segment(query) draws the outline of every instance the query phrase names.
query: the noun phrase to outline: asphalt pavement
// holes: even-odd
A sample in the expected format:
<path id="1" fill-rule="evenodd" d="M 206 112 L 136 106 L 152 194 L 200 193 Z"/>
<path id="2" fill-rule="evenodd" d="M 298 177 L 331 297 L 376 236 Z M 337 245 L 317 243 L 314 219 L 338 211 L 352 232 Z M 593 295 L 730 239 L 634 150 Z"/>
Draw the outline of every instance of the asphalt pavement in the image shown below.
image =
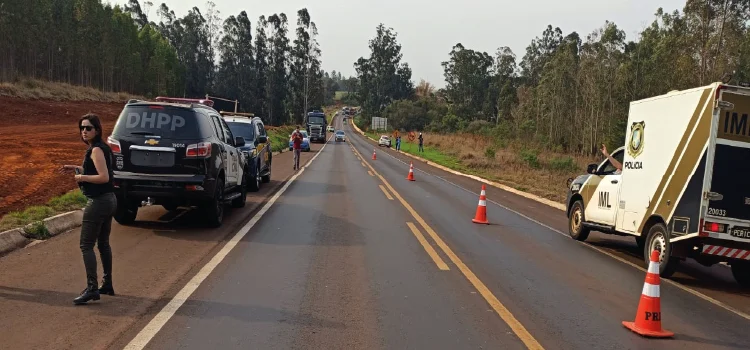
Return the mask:
<path id="1" fill-rule="evenodd" d="M 712 302 L 702 294 L 674 283 L 661 283 L 662 327 L 675 333 L 674 339 L 646 339 L 627 330 L 620 322 L 634 320 L 646 273 L 625 259 L 601 253 L 560 233 L 565 227 L 564 212 L 488 187 L 488 225 L 472 224 L 481 183 L 448 176 L 420 162 L 414 162 L 416 181 L 407 181 L 408 158 L 372 144 L 336 118 L 333 124 L 347 132 L 347 142 L 329 141 L 322 149 L 315 143 L 311 161 L 302 170 L 292 174 L 290 163 L 276 186 L 251 201 L 251 209 L 233 213 L 220 231 L 197 228 L 188 221 L 183 224 L 142 223 L 131 229 L 117 228 L 113 240 L 116 276 L 121 276 L 121 295 L 79 309 L 70 304 L 83 271 L 70 234 L 1 258 L 0 267 L 15 271 L 0 277 L 0 348 L 98 348 L 199 349 L 403 349 L 750 349 L 750 339 L 744 331 L 750 324 L 747 318 L 716 303 L 726 302 L 740 311 L 747 307 L 747 296 L 737 295 Z M 620 244 L 624 239 L 593 238 L 601 246 Z M 284 166 L 274 163 L 275 175 Z M 370 159 L 374 148 L 378 159 Z"/>

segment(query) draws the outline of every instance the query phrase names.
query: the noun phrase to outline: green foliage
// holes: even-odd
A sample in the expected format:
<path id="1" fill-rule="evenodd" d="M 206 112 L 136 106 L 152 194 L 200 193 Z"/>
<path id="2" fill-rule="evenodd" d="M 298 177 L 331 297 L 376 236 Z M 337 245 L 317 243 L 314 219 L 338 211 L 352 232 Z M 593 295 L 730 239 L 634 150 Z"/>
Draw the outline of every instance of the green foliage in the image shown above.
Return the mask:
<path id="1" fill-rule="evenodd" d="M 67 193 L 57 197 L 52 198 L 46 205 L 58 212 L 62 212 L 67 211 L 74 210 L 85 206 L 87 199 L 78 188 L 75 190 Z"/>
<path id="2" fill-rule="evenodd" d="M 26 237 L 39 240 L 47 239 L 52 236 L 43 221 L 36 221 L 31 224 L 23 229 Z"/>
<path id="3" fill-rule="evenodd" d="M 489 160 L 494 160 L 496 155 L 496 151 L 494 147 L 492 146 L 485 148 L 485 154 L 484 152 L 485 157 Z"/>
<path id="4" fill-rule="evenodd" d="M 470 122 L 465 129 L 465 132 L 473 134 L 489 136 L 492 132 L 492 124 L 486 121 L 482 120 L 476 120 Z"/>
<path id="5" fill-rule="evenodd" d="M 524 149 L 519 152 L 519 159 L 528 165 L 533 168 L 539 168 L 540 164 L 538 159 L 539 151 L 534 149 Z"/>
<path id="6" fill-rule="evenodd" d="M 557 171 L 568 171 L 568 172 L 577 170 L 578 168 L 575 163 L 575 161 L 572 157 L 566 156 L 562 157 L 554 158 L 550 160 L 548 165 L 549 169 Z"/>

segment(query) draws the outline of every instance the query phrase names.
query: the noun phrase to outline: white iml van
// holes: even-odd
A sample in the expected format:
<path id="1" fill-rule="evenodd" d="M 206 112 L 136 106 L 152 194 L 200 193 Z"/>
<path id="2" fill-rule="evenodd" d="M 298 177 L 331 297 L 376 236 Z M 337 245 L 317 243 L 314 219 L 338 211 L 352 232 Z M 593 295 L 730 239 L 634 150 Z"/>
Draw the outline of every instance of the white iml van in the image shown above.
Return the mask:
<path id="1" fill-rule="evenodd" d="M 708 86 L 670 93 L 630 103 L 625 145 L 610 154 L 623 166 L 620 174 L 608 159 L 600 164 L 590 164 L 586 174 L 571 181 L 567 198 L 570 237 L 583 242 L 592 230 L 612 234 L 634 236 L 643 253 L 646 266 L 652 249 L 660 251 L 660 275 L 670 277 L 684 258 L 692 258 L 707 267 L 723 261 L 729 264 L 737 283 L 746 286 L 750 285 L 750 120 L 750 88 L 715 83 Z"/>

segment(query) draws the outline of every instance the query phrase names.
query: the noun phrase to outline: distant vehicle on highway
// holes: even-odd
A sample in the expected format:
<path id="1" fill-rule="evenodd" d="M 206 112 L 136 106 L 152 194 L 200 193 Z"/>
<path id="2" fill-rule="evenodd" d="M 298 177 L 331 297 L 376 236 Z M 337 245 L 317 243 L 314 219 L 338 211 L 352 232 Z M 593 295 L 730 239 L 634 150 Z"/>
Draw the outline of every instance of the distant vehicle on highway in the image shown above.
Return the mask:
<path id="1" fill-rule="evenodd" d="M 308 113 L 306 117 L 306 128 L 309 135 L 311 141 L 326 142 L 327 137 L 326 130 L 327 122 L 326 117 L 324 113 L 316 110 Z"/>
<path id="2" fill-rule="evenodd" d="M 391 141 L 388 135 L 381 135 L 379 140 L 378 143 L 379 146 L 383 146 L 390 147 L 391 145 Z"/>
<path id="3" fill-rule="evenodd" d="M 261 183 L 269 183 L 271 178 L 272 146 L 270 141 L 267 136 L 264 124 L 260 117 L 255 117 L 249 113 L 222 112 L 221 113 L 231 132 L 236 136 L 242 136 L 245 140 L 245 145 L 239 148 L 245 157 L 247 167 L 245 168 L 246 183 L 250 192 L 256 192 L 260 189 Z"/>
<path id="4" fill-rule="evenodd" d="M 301 150 L 307 152 L 311 151 L 310 150 L 310 140 L 306 130 L 300 130 L 300 131 L 303 135 L 303 140 L 301 146 Z M 290 133 L 289 144 L 289 150 L 292 151 L 293 149 L 293 145 L 292 136 Z"/>
<path id="5" fill-rule="evenodd" d="M 330 132 L 334 132 L 335 130 L 333 126 L 331 125 L 330 124 L 327 128 L 327 131 Z"/>
<path id="6" fill-rule="evenodd" d="M 650 253 L 655 250 L 660 252 L 660 273 L 664 278 L 672 275 L 683 260 L 690 257 L 706 267 L 723 262 L 729 264 L 735 280 L 742 286 L 750 286 L 750 183 L 746 180 L 749 168 L 745 160 L 750 159 L 750 138 L 746 134 L 747 117 L 750 111 L 750 88 L 715 83 L 710 85 L 681 91 L 672 91 L 663 95 L 631 102 L 627 124 L 625 146 L 617 149 L 603 162 L 589 164 L 586 174 L 570 180 L 567 201 L 570 237 L 580 241 L 586 240 L 591 230 L 612 234 L 634 237 L 643 255 L 644 265 L 648 266 Z"/>
<path id="7" fill-rule="evenodd" d="M 336 142 L 343 141 L 341 142 L 346 142 L 346 138 L 344 132 L 345 131 L 339 130 L 335 132 L 335 140 Z"/>
<path id="8" fill-rule="evenodd" d="M 223 223 L 224 206 L 230 202 L 235 207 L 244 207 L 246 199 L 246 187 L 245 179 L 246 159 L 238 149 L 246 145 L 244 137 L 234 135 L 224 120 L 214 108 L 212 100 L 157 97 L 155 101 L 130 100 L 124 107 L 108 140 L 115 157 L 114 183 L 118 204 L 115 220 L 124 225 L 134 222 L 139 208 L 144 205 L 161 204 L 166 210 L 173 210 L 180 206 L 198 206 L 211 226 L 218 227 Z"/>

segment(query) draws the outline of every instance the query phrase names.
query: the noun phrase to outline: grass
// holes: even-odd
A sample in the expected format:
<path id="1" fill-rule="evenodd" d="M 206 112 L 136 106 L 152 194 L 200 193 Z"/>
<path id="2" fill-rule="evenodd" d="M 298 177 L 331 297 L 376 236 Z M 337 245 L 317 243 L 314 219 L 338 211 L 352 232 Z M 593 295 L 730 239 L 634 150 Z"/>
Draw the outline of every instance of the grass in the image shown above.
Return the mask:
<path id="1" fill-rule="evenodd" d="M 266 126 L 266 128 L 269 140 L 273 146 L 271 148 L 272 152 L 282 152 L 288 149 L 289 145 L 289 135 L 294 131 L 295 127 L 293 126 L 280 126 L 278 127 Z"/>
<path id="2" fill-rule="evenodd" d="M 418 152 L 418 141 L 410 142 L 402 135 L 401 151 L 417 156 L 458 171 L 483 177 L 526 192 L 561 203 L 566 199 L 566 179 L 585 173 L 588 163 L 601 161 L 590 157 L 583 157 L 551 152 L 543 152 L 538 149 L 520 144 L 514 144 L 475 134 L 440 134 L 424 133 L 424 153 Z M 383 132 L 364 131 L 368 137 L 377 141 Z"/>
<path id="3" fill-rule="evenodd" d="M 94 88 L 90 87 L 71 85 L 66 83 L 52 82 L 33 79 L 22 78 L 12 82 L 4 82 L 0 83 L 0 96 L 18 97 L 18 98 L 35 100 L 39 99 L 61 101 L 84 101 L 107 102 L 123 102 L 133 98 L 143 99 L 143 97 L 133 95 L 123 92 L 103 92 Z"/>
<path id="4" fill-rule="evenodd" d="M 53 198 L 45 205 L 29 207 L 22 211 L 12 212 L 7 214 L 0 219 L 0 232 L 12 229 L 26 226 L 32 224 L 30 228 L 25 228 L 25 232 L 30 238 L 43 239 L 49 238 L 49 233 L 41 221 L 57 214 L 74 210 L 84 207 L 87 201 L 86 197 L 82 194 L 80 190 L 75 190 Z"/>
<path id="5" fill-rule="evenodd" d="M 336 91 L 335 93 L 334 100 L 341 100 L 348 95 L 348 92 L 346 91 Z"/>

